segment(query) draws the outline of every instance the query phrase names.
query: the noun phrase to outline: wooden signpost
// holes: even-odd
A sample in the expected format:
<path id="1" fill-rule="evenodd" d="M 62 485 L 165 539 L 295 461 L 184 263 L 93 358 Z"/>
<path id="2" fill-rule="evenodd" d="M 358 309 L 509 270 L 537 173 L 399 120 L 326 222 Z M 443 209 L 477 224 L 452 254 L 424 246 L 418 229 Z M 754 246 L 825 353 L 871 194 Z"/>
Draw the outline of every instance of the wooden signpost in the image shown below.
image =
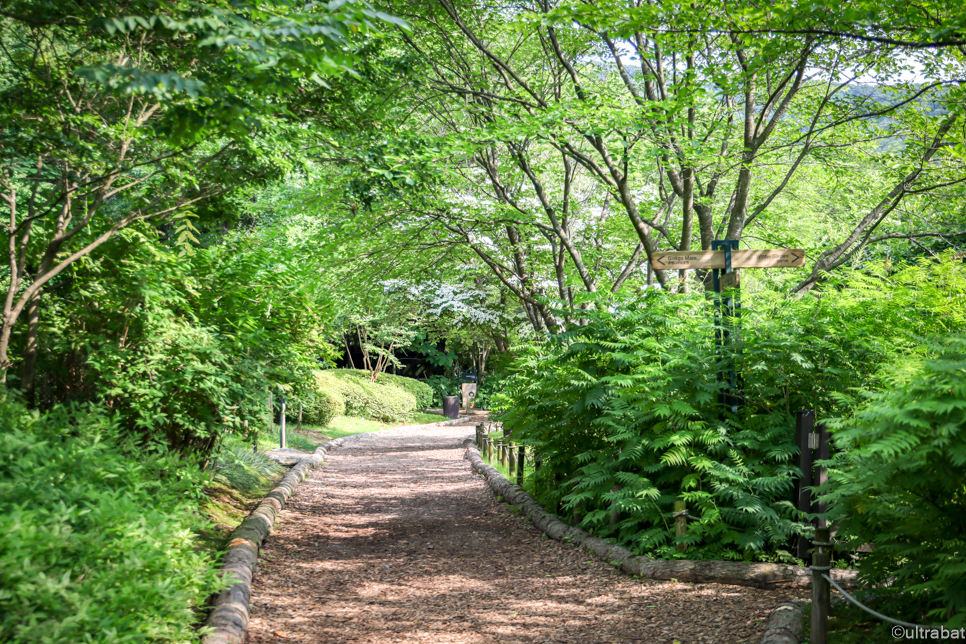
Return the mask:
<path id="1" fill-rule="evenodd" d="M 652 268 L 662 270 L 712 269 L 713 289 L 716 295 L 715 336 L 720 358 L 718 380 L 724 383 L 723 391 L 719 394 L 719 403 L 736 413 L 740 403 L 741 381 L 733 366 L 726 359 L 724 348 L 737 342 L 737 321 L 740 317 L 740 268 L 791 268 L 805 266 L 805 252 L 800 249 L 766 249 L 738 250 L 738 240 L 713 240 L 711 250 L 658 252 L 651 256 Z"/>
<path id="2" fill-rule="evenodd" d="M 744 268 L 779 268 L 802 267 L 805 262 L 804 250 L 792 249 L 737 250 L 731 248 L 731 269 Z M 712 251 L 658 252 L 652 256 L 654 269 L 726 269 L 726 250 L 713 250 Z"/>

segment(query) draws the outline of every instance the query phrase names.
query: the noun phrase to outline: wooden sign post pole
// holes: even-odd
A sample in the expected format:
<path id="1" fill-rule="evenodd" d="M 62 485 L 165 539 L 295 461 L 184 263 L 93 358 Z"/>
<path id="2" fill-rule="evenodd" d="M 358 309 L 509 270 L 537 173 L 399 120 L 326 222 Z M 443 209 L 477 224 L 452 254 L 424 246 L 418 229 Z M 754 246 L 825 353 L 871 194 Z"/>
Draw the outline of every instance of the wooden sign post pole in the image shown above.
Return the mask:
<path id="1" fill-rule="evenodd" d="M 718 354 L 718 382 L 723 384 L 723 390 L 718 393 L 719 402 L 723 408 L 730 408 L 732 412 L 736 413 L 740 404 L 740 393 L 741 385 L 734 366 L 732 354 L 738 344 L 738 321 L 740 317 L 740 274 L 733 264 L 733 251 L 737 250 L 739 240 L 713 240 L 712 251 L 724 251 L 724 268 L 712 268 L 712 274 L 716 309 L 715 320 L 715 337 Z M 726 291 L 727 297 L 721 297 Z"/>
<path id="2" fill-rule="evenodd" d="M 788 268 L 804 266 L 805 252 L 799 249 L 758 249 L 738 250 L 738 240 L 714 240 L 711 244 L 711 250 L 656 252 L 651 255 L 652 268 L 662 270 L 711 269 L 716 308 L 715 319 L 715 337 L 719 365 L 718 380 L 724 384 L 718 398 L 722 407 L 737 412 L 741 401 L 741 380 L 731 359 L 735 354 L 734 347 L 740 348 L 738 333 L 738 323 L 741 313 L 739 268 Z"/>

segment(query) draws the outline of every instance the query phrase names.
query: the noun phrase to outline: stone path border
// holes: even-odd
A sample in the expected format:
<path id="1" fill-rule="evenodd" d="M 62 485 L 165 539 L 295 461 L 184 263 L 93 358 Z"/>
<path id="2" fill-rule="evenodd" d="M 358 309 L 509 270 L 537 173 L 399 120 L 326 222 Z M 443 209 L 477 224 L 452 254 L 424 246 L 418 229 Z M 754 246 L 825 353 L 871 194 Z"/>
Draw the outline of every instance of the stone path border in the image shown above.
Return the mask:
<path id="1" fill-rule="evenodd" d="M 770 615 L 760 644 L 800 644 L 804 635 L 804 601 L 791 601 L 779 605 Z"/>
<path id="2" fill-rule="evenodd" d="M 318 447 L 313 454 L 303 459 L 288 472 L 279 483 L 259 504 L 256 508 L 231 534 L 220 574 L 225 578 L 238 580 L 233 585 L 216 595 L 205 627 L 213 630 L 203 637 L 203 644 L 243 644 L 248 625 L 252 580 L 260 548 L 271 530 L 277 517 L 298 486 L 311 470 L 322 464 L 326 452 L 351 437 L 343 437 L 326 443 Z"/>
<path id="3" fill-rule="evenodd" d="M 311 470 L 320 466 L 327 452 L 362 433 L 331 440 L 321 445 L 310 455 L 300 460 L 232 533 L 220 572 L 223 578 L 238 580 L 233 585 L 217 594 L 212 601 L 212 608 L 205 625 L 210 631 L 202 640 L 203 644 L 243 644 L 248 624 L 252 582 L 260 548 L 286 503 Z M 465 416 L 435 423 L 401 427 L 408 429 L 428 428 L 458 424 L 469 419 Z"/>
<path id="4" fill-rule="evenodd" d="M 583 547 L 603 561 L 611 563 L 627 573 L 645 578 L 700 583 L 719 583 L 773 589 L 780 585 L 791 587 L 809 587 L 811 579 L 811 571 L 804 567 L 769 563 L 677 560 L 669 561 L 634 555 L 627 549 L 597 538 L 582 530 L 568 525 L 549 513 L 522 489 L 504 478 L 496 469 L 485 463 L 472 439 L 466 439 L 465 444 L 468 458 L 473 468 L 485 477 L 490 487 L 509 503 L 520 508 L 548 537 Z M 832 570 L 836 577 L 846 583 L 855 579 L 856 571 Z"/>

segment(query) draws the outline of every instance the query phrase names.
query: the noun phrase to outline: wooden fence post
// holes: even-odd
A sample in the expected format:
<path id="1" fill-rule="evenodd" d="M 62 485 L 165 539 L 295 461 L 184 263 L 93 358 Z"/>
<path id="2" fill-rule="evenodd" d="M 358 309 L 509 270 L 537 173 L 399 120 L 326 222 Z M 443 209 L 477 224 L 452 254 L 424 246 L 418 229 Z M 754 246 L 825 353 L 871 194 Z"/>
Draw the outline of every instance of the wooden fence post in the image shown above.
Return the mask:
<path id="1" fill-rule="evenodd" d="M 812 598 L 811 609 L 811 627 L 810 644 L 827 644 L 828 622 L 830 611 L 830 585 L 822 575 L 830 572 L 830 559 L 831 545 L 829 528 L 823 527 L 816 529 L 813 543 L 815 547 L 812 556 L 813 563 L 811 567 L 812 573 L 811 594 Z"/>
<path id="2" fill-rule="evenodd" d="M 830 459 L 830 436 L 825 423 L 817 424 L 818 443 L 818 447 L 815 453 L 815 459 L 818 461 L 824 461 Z M 814 476 L 813 485 L 818 486 L 823 485 L 827 482 L 828 476 L 826 468 L 821 466 L 816 466 Z M 813 512 L 819 514 L 824 514 L 827 510 L 827 502 L 823 500 L 813 504 Z M 816 520 L 816 528 L 822 528 L 828 527 L 824 518 L 820 518 Z"/>
<path id="3" fill-rule="evenodd" d="M 518 448 L 518 452 L 517 456 L 518 460 L 517 469 L 517 484 L 521 487 L 523 487 L 525 470 L 525 446 L 521 444 Z"/>
<path id="4" fill-rule="evenodd" d="M 511 481 L 514 476 L 515 476 L 516 468 L 515 447 L 515 443 L 511 441 L 508 445 L 507 452 L 508 469 Z"/>
<path id="5" fill-rule="evenodd" d="M 270 432 L 273 430 L 274 420 L 274 405 L 273 392 L 269 391 L 268 394 L 268 429 Z"/>
<path id="6" fill-rule="evenodd" d="M 686 536 L 687 532 L 686 502 L 682 500 L 674 501 L 674 510 L 675 532 L 675 537 Z M 683 552 L 685 548 L 684 544 L 677 544 L 676 548 L 679 552 Z"/>
<path id="7" fill-rule="evenodd" d="M 297 423 L 297 428 L 300 432 L 302 430 L 303 416 L 303 404 L 301 400 L 299 402 L 298 420 Z"/>
<path id="8" fill-rule="evenodd" d="M 811 494 L 809 489 L 812 484 L 813 462 L 812 446 L 814 441 L 812 437 L 815 418 L 814 412 L 803 410 L 796 413 L 796 443 L 800 450 L 798 465 L 802 473 L 796 489 L 796 508 L 803 513 L 810 513 L 812 508 Z M 797 555 L 801 560 L 809 561 L 809 544 L 806 536 L 800 536 L 797 545 Z"/>

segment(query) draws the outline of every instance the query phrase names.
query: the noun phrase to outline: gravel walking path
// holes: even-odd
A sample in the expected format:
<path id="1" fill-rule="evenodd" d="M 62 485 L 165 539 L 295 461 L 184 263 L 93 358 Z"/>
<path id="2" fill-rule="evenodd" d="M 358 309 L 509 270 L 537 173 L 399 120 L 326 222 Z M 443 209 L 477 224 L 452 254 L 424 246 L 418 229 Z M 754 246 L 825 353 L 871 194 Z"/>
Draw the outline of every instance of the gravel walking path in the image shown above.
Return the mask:
<path id="1" fill-rule="evenodd" d="M 769 611 L 794 594 L 713 584 L 693 585 L 632 579 L 573 547 L 548 540 L 523 517 L 497 499 L 464 459 L 463 439 L 473 436 L 472 425 L 411 429 L 402 428 L 361 435 L 328 455 L 326 464 L 300 486 L 264 549 L 255 578 L 248 643 L 301 642 L 370 644 L 407 643 L 532 643 L 595 644 L 625 642 L 670 644 L 758 642 Z"/>

